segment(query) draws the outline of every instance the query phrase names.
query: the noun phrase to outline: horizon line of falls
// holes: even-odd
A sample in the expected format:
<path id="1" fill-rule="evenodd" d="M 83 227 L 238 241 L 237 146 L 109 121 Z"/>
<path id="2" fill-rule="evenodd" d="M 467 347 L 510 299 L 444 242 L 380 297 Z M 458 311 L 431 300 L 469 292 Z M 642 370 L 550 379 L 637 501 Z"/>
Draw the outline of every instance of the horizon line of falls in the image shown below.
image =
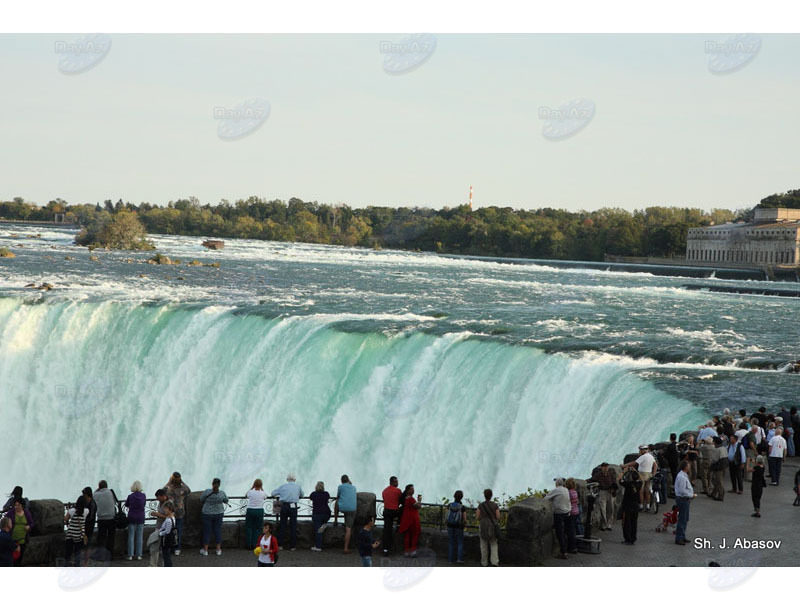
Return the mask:
<path id="1" fill-rule="evenodd" d="M 345 331 L 336 325 L 354 316 L 321 315 L 269 318 L 248 310 L 208 306 L 174 306 L 111 302 L 24 302 L 17 298 L 0 298 L 0 404 L 7 433 L 0 442 L 5 464 L 0 481 L 0 494 L 20 484 L 29 498 L 74 499 L 82 488 L 104 479 L 123 497 L 134 480 L 141 480 L 149 497 L 177 469 L 193 490 L 205 489 L 216 475 L 229 495 L 242 495 L 259 476 L 270 491 L 294 472 L 307 495 L 319 479 L 332 491 L 345 472 L 361 491 L 380 492 L 392 474 L 414 485 L 425 501 L 435 502 L 461 488 L 467 498 L 479 498 L 484 488 L 511 495 L 528 489 L 550 487 L 554 476 L 588 477 L 591 468 L 603 460 L 618 461 L 640 443 L 656 441 L 706 418 L 703 411 L 613 364 L 593 364 L 529 347 L 497 343 L 466 332 L 436 336 L 415 331 L 388 335 L 366 315 L 359 316 L 366 330 Z"/>

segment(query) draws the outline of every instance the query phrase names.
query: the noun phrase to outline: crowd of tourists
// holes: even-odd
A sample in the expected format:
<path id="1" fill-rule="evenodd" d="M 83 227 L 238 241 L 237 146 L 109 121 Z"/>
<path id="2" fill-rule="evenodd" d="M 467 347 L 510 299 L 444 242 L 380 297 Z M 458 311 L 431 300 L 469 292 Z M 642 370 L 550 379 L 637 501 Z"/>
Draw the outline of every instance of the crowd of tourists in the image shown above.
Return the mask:
<path id="1" fill-rule="evenodd" d="M 796 408 L 783 407 L 777 414 L 767 413 L 766 408 L 762 407 L 752 415 L 741 409 L 736 415 L 727 409 L 700 426 L 697 433 L 671 434 L 669 443 L 640 446 L 638 455 L 614 470 L 605 462 L 596 468 L 587 482 L 597 484 L 598 494 L 595 505 L 599 512 L 600 531 L 610 531 L 615 522 L 621 522 L 624 545 L 634 545 L 637 540 L 638 515 L 642 512 L 658 512 L 660 504 L 667 504 L 673 499 L 672 509 L 666 513 L 660 530 L 674 528 L 676 545 L 687 545 L 686 533 L 692 500 L 698 497 L 695 486 L 700 488 L 700 493 L 715 501 L 724 502 L 726 493 L 744 494 L 745 482 L 749 484 L 753 508 L 752 517 L 761 518 L 761 499 L 769 478 L 771 486 L 780 486 L 783 461 L 800 449 L 800 417 Z M 559 541 L 561 559 L 577 551 L 576 542 L 580 517 L 569 487 L 569 480 L 556 480 L 556 488 L 547 497 L 553 500 L 555 532 Z M 800 470 L 794 477 L 795 506 L 800 506 Z"/>
<path id="2" fill-rule="evenodd" d="M 640 446 L 639 453 L 618 468 L 602 462 L 586 482 L 597 486 L 594 507 L 599 511 L 599 530 L 610 531 L 617 521 L 621 522 L 624 545 L 636 544 L 639 512 L 659 512 L 659 507 L 674 498 L 673 509 L 664 514 L 663 528 L 673 527 L 676 545 L 685 545 L 692 500 L 696 498 L 695 485 L 713 501 L 724 502 L 726 493 L 744 494 L 745 482 L 749 483 L 754 517 L 761 518 L 761 499 L 769 478 L 772 486 L 780 486 L 783 460 L 800 450 L 800 417 L 796 408 L 783 407 L 776 415 L 762 407 L 752 415 L 741 409 L 735 416 L 728 408 L 699 427 L 697 433 L 671 434 L 669 443 Z M 148 513 L 157 526 L 145 542 L 146 499 L 141 482 L 134 481 L 125 500 L 119 499 L 104 479 L 95 488 L 87 487 L 65 513 L 65 565 L 80 565 L 90 547 L 108 560 L 113 560 L 116 531 L 127 529 L 127 561 L 142 560 L 145 544 L 149 552 L 150 566 L 172 566 L 172 557 L 181 555 L 187 496 L 192 492 L 177 471 L 154 493 L 158 504 Z M 387 555 L 393 552 L 397 534 L 402 538 L 403 557 L 416 558 L 421 528 L 422 497 L 410 483 L 401 490 L 397 476 L 392 476 L 381 495 L 383 504 L 383 532 L 380 540 L 373 539 L 374 517 L 354 531 L 358 504 L 356 487 L 347 475 L 342 476 L 333 498 L 320 480 L 310 495 L 314 553 L 323 551 L 323 534 L 333 515 L 335 524 L 341 515 L 345 527 L 343 553 L 351 554 L 351 542 L 365 566 L 371 566 L 373 549 Z M 245 544 L 258 556 L 258 566 L 275 566 L 280 552 L 296 550 L 299 500 L 306 497 L 294 474 L 289 474 L 284 483 L 267 493 L 260 478 L 246 491 Z M 488 488 L 476 509 L 465 507 L 460 489 L 445 506 L 449 545 L 448 558 L 451 563 L 464 564 L 464 534 L 470 510 L 477 518 L 482 566 L 499 566 L 500 510 Z M 544 499 L 552 502 L 560 559 L 578 551 L 578 538 L 584 536 L 582 508 L 575 479 L 558 478 Z M 22 565 L 31 530 L 36 525 L 21 487 L 16 486 L 6 502 L 0 520 L 0 566 Z M 207 556 L 213 538 L 216 556 L 222 555 L 222 520 L 230 501 L 217 477 L 200 495 L 202 526 L 200 555 Z M 800 506 L 800 470 L 794 477 L 795 506 Z M 271 498 L 274 523 L 265 520 L 265 503 Z"/>
<path id="3" fill-rule="evenodd" d="M 65 566 L 73 566 L 114 560 L 116 531 L 127 530 L 127 561 L 142 560 L 145 545 L 148 549 L 150 566 L 172 567 L 172 558 L 181 554 L 187 498 L 191 491 L 178 472 L 174 472 L 165 485 L 155 492 L 156 503 L 148 513 L 155 521 L 155 530 L 144 540 L 144 524 L 147 514 L 147 501 L 140 481 L 134 481 L 127 496 L 122 501 L 104 479 L 99 482 L 96 489 L 87 486 L 65 512 Z M 343 553 L 350 554 L 357 549 L 363 566 L 371 566 L 373 551 L 380 550 L 384 556 L 393 553 L 396 535 L 401 537 L 404 558 L 416 558 L 421 530 L 422 495 L 417 494 L 413 484 L 407 484 L 401 491 L 397 476 L 392 476 L 382 494 L 383 510 L 383 532 L 380 540 L 373 539 L 374 516 L 354 531 L 358 506 L 357 490 L 347 474 L 342 476 L 334 497 L 325 489 L 324 482 L 318 481 L 309 497 L 314 541 L 311 551 L 323 551 L 323 534 L 333 516 L 335 524 L 341 515 L 344 526 Z M 269 492 L 265 490 L 261 479 L 256 479 L 246 493 L 245 538 L 247 547 L 257 555 L 258 566 L 275 566 L 280 551 L 296 551 L 299 500 L 306 497 L 294 474 L 289 474 L 283 484 Z M 0 566 L 21 566 L 31 530 L 35 524 L 22 488 L 18 485 L 12 492 L 3 510 L 4 516 L 0 521 Z M 210 543 L 215 544 L 215 555 L 222 556 L 222 521 L 230 500 L 217 477 L 200 495 L 202 527 L 200 555 L 208 556 Z M 482 566 L 499 566 L 498 548 L 500 508 L 492 499 L 492 489 L 483 491 L 484 500 L 475 510 L 480 540 Z M 464 564 L 464 531 L 467 525 L 468 515 L 461 490 L 456 490 L 453 501 L 446 504 L 446 520 L 449 537 L 449 562 L 456 564 Z M 266 520 L 265 503 L 272 498 L 272 522 Z"/>

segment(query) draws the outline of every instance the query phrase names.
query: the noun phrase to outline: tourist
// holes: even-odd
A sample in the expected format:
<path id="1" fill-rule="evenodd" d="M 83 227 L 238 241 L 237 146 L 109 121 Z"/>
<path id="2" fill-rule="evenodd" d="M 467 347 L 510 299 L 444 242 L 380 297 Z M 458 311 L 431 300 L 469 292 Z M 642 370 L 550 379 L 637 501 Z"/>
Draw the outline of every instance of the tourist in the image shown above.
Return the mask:
<path id="1" fill-rule="evenodd" d="M 335 512 L 338 517 L 339 511 L 343 513 L 345 527 L 344 548 L 343 552 L 346 554 L 350 553 L 349 546 L 357 509 L 357 491 L 347 475 L 342 475 L 341 482 L 337 490 L 337 500 L 335 506 Z"/>
<path id="2" fill-rule="evenodd" d="M 448 559 L 450 563 L 464 563 L 464 531 L 466 523 L 466 507 L 462 504 L 463 493 L 460 489 L 454 492 L 454 501 L 447 505 L 447 511 L 446 521 L 448 532 Z"/>
<path id="3" fill-rule="evenodd" d="M 166 517 L 166 514 L 163 508 L 167 500 L 166 490 L 162 489 L 158 489 L 155 493 L 155 497 L 159 503 L 158 509 L 150 512 L 150 516 L 156 518 L 155 529 L 150 535 L 147 541 L 148 548 L 150 553 L 150 567 L 158 567 L 159 559 L 161 556 L 161 539 L 159 535 L 159 531 Z"/>
<path id="4" fill-rule="evenodd" d="M 798 414 L 797 406 L 792 406 L 790 410 L 790 424 L 793 431 L 793 445 L 795 449 L 795 454 L 800 454 L 800 414 Z"/>
<path id="5" fill-rule="evenodd" d="M 717 435 L 716 431 L 716 427 L 712 419 L 706 423 L 700 430 L 697 437 L 697 443 L 699 444 L 703 442 L 706 438 L 712 438 Z"/>
<path id="6" fill-rule="evenodd" d="M 421 495 L 419 495 L 415 501 L 414 495 L 415 491 L 413 484 L 408 484 L 405 488 L 401 500 L 403 508 L 398 528 L 398 533 L 404 534 L 404 557 L 416 557 L 417 546 L 421 528 L 419 510 L 421 506 Z"/>
<path id="7" fill-rule="evenodd" d="M 82 549 L 86 546 L 87 540 L 85 533 L 85 510 L 86 501 L 84 496 L 79 496 L 74 507 L 69 510 L 65 516 L 65 521 L 67 524 L 67 529 L 65 533 L 65 566 L 79 566 L 80 561 L 78 558 Z"/>
<path id="8" fill-rule="evenodd" d="M 13 541 L 11 534 L 12 527 L 10 518 L 2 517 L 0 520 L 0 567 L 12 567 L 14 564 L 13 554 L 19 551 L 19 545 Z"/>
<path id="9" fill-rule="evenodd" d="M 116 512 L 116 505 L 115 496 L 112 490 L 108 488 L 106 480 L 101 480 L 98 484 L 98 488 L 93 495 L 97 508 L 97 545 L 101 547 L 105 547 L 109 555 L 109 560 L 113 560 L 116 524 L 115 520 Z"/>
<path id="10" fill-rule="evenodd" d="M 483 491 L 485 501 L 478 505 L 477 516 L 479 523 L 479 534 L 481 554 L 481 565 L 485 567 L 490 564 L 495 567 L 499 566 L 498 546 L 500 513 L 498 505 L 492 501 L 493 492 L 490 488 Z M 568 500 L 568 495 L 565 488 L 562 489 Z"/>
<path id="11" fill-rule="evenodd" d="M 683 461 L 680 466 L 680 471 L 677 476 L 675 486 L 676 504 L 678 507 L 678 520 L 675 532 L 675 543 L 679 545 L 686 545 L 686 529 L 689 521 L 690 503 L 696 496 L 688 476 L 689 466 L 688 461 Z"/>
<path id="12" fill-rule="evenodd" d="M 299 499 L 303 496 L 303 491 L 300 485 L 296 483 L 296 476 L 291 473 L 287 475 L 286 482 L 271 492 L 271 496 L 279 498 L 280 506 L 280 519 L 277 533 L 280 551 L 286 545 L 287 523 L 290 529 L 289 534 L 290 550 L 294 551 L 296 547 L 297 537 L 297 515 Z"/>
<path id="13" fill-rule="evenodd" d="M 793 491 L 794 491 L 796 495 L 795 499 L 793 502 L 793 506 L 800 506 L 800 468 L 795 472 L 794 485 Z"/>
<path id="14" fill-rule="evenodd" d="M 722 438 L 714 436 L 713 441 L 715 453 L 711 456 L 709 468 L 711 485 L 711 491 L 709 495 L 713 500 L 720 501 L 724 501 L 725 488 L 724 487 L 724 474 L 728 467 L 728 453 L 722 442 Z"/>
<path id="15" fill-rule="evenodd" d="M 752 501 L 755 512 L 750 516 L 760 518 L 760 506 L 763 489 L 767 485 L 765 480 L 764 471 L 764 457 L 759 455 L 756 459 L 751 469 L 752 473 L 751 494 Z"/>
<path id="16" fill-rule="evenodd" d="M 177 545 L 174 549 L 174 555 L 179 556 L 181 552 L 183 527 L 185 515 L 185 501 L 191 491 L 188 485 L 183 482 L 180 472 L 175 471 L 163 488 L 168 498 L 173 504 L 174 515 L 177 532 Z"/>
<path id="17" fill-rule="evenodd" d="M 655 457 L 650 453 L 647 445 L 643 445 L 639 447 L 640 456 L 635 460 L 623 466 L 628 467 L 636 467 L 638 472 L 640 483 L 639 510 L 647 511 L 649 507 L 651 498 L 649 483 L 657 468 Z"/>
<path id="18" fill-rule="evenodd" d="M 212 530 L 216 546 L 216 556 L 222 555 L 221 544 L 222 539 L 221 530 L 223 517 L 225 508 L 223 506 L 229 504 L 228 498 L 225 492 L 220 489 L 221 482 L 219 478 L 212 479 L 212 487 L 206 490 L 201 494 L 200 501 L 202 505 L 201 513 L 202 519 L 202 547 L 199 553 L 204 556 L 208 556 L 208 547 Z M 164 559 L 166 567 L 167 558 L 165 555 Z M 174 504 L 173 509 L 174 515 Z"/>
<path id="19" fill-rule="evenodd" d="M 132 560 L 135 554 L 136 560 L 142 560 L 143 531 L 145 516 L 146 497 L 142 490 L 142 486 L 141 482 L 137 480 L 131 486 L 131 492 L 128 496 L 125 502 L 125 506 L 128 507 L 128 521 L 129 519 L 127 549 L 128 551 L 127 560 Z"/>
<path id="20" fill-rule="evenodd" d="M 372 532 L 376 518 L 371 514 L 358 535 L 357 544 L 359 554 L 361 558 L 363 567 L 372 567 L 372 550 L 377 549 L 380 545 L 380 541 L 373 541 Z"/>
<path id="21" fill-rule="evenodd" d="M 400 499 L 402 492 L 399 488 L 397 476 L 391 476 L 389 480 L 389 485 L 382 491 L 383 507 L 383 523 L 382 544 L 383 554 L 388 555 L 393 549 L 393 533 L 395 522 L 399 521 L 400 509 Z"/>
<path id="22" fill-rule="evenodd" d="M 623 543 L 627 545 L 634 545 L 637 539 L 638 519 L 638 515 L 640 508 L 641 489 L 643 485 L 640 479 L 640 473 L 631 466 L 626 466 L 620 485 L 623 489 L 623 495 L 621 505 L 623 537 Z"/>
<path id="23" fill-rule="evenodd" d="M 776 431 L 776 435 L 770 440 L 768 445 L 769 451 L 769 456 L 768 461 L 771 480 L 771 485 L 778 486 L 781 472 L 782 464 L 787 452 L 787 444 L 782 435 L 783 429 L 779 427 Z"/>
<path id="24" fill-rule="evenodd" d="M 85 530 L 87 541 L 87 545 L 90 545 L 92 539 L 97 518 L 97 505 L 93 497 L 93 493 L 91 487 L 87 486 L 81 491 L 86 503 Z"/>
<path id="25" fill-rule="evenodd" d="M 598 469 L 595 469 L 587 483 L 597 483 L 599 492 L 595 506 L 599 509 L 601 531 L 611 531 L 611 526 L 615 520 L 615 499 L 618 486 L 615 474 L 610 470 L 607 462 L 603 462 Z"/>
<path id="26" fill-rule="evenodd" d="M 158 532 L 159 537 L 161 541 L 161 552 L 163 556 L 163 567 L 172 567 L 172 557 L 177 541 L 177 528 L 174 507 L 173 503 L 169 500 L 164 503 L 162 509 L 164 510 L 165 518 Z M 217 554 L 222 553 L 219 549 Z"/>
<path id="27" fill-rule="evenodd" d="M 258 547 L 260 551 L 258 554 L 258 567 L 274 567 L 278 559 L 279 545 L 276 536 L 272 536 L 272 524 L 266 521 L 263 525 L 262 534 L 258 541 Z"/>
<path id="28" fill-rule="evenodd" d="M 749 421 L 745 421 L 740 426 L 739 430 L 736 431 L 736 435 L 745 451 L 746 461 L 744 473 L 744 481 L 750 481 L 752 469 L 757 454 L 754 436 L 749 430 L 750 425 Z"/>
<path id="29" fill-rule="evenodd" d="M 570 526 L 574 532 L 573 538 L 579 536 L 583 537 L 583 529 L 580 520 L 581 512 L 578 495 L 574 478 L 568 478 L 565 482 L 565 487 L 568 491 L 571 505 L 570 516 L 569 515 Z M 568 545 L 568 552 L 573 554 L 577 553 L 577 541 L 571 541 Z"/>
<path id="30" fill-rule="evenodd" d="M 268 495 L 263 489 L 263 483 L 261 479 L 257 477 L 251 487 L 246 493 L 247 505 L 245 520 L 246 545 L 248 549 L 256 549 L 260 535 L 260 530 L 263 529 L 264 515 L 264 504 Z"/>
<path id="31" fill-rule="evenodd" d="M 674 487 L 674 482 L 678 472 L 680 460 L 680 456 L 677 445 L 677 433 L 670 433 L 670 443 L 664 450 L 664 456 L 666 460 L 670 474 L 670 480 L 669 485 Z"/>
<path id="32" fill-rule="evenodd" d="M 743 494 L 743 477 L 745 466 L 747 462 L 746 454 L 745 450 L 742 446 L 741 439 L 735 435 L 731 435 L 728 450 L 728 461 L 732 488 L 731 493 Z"/>
<path id="33" fill-rule="evenodd" d="M 572 529 L 572 522 L 570 518 L 571 504 L 569 492 L 565 487 L 563 478 L 557 478 L 555 481 L 555 488 L 547 493 L 544 499 L 552 502 L 554 519 L 553 525 L 559 545 L 560 552 L 558 558 L 566 559 L 569 546 L 570 546 L 574 537 L 574 529 Z M 570 534 L 566 533 L 569 531 L 573 532 Z"/>
<path id="34" fill-rule="evenodd" d="M 792 421 L 792 415 L 788 407 L 784 406 L 779 413 L 779 417 L 781 418 L 781 425 L 784 427 L 783 436 L 787 444 L 787 456 L 791 457 L 795 456 L 794 435 L 794 431 Z"/>
<path id="35" fill-rule="evenodd" d="M 34 525 L 34 521 L 30 512 L 24 505 L 24 498 L 15 496 L 13 508 L 4 515 L 10 519 L 12 528 L 11 534 L 13 539 L 19 546 L 19 555 L 15 561 L 13 566 L 21 566 L 23 559 L 26 547 L 29 541 L 30 533 L 31 529 Z"/>
<path id="36" fill-rule="evenodd" d="M 753 437 L 754 445 L 757 454 L 766 454 L 766 434 L 760 425 L 761 421 L 756 417 L 751 417 L 750 424 L 751 424 L 750 431 Z"/>
<path id="37" fill-rule="evenodd" d="M 2 513 L 6 513 L 14 508 L 14 505 L 17 500 L 21 500 L 25 509 L 29 509 L 29 500 L 23 497 L 23 488 L 20 486 L 15 486 L 12 491 L 4 505 L 2 509 Z"/>
<path id="38" fill-rule="evenodd" d="M 323 533 L 331 516 L 331 512 L 329 503 L 330 499 L 330 494 L 326 491 L 322 481 L 318 481 L 315 487 L 315 491 L 311 493 L 310 498 L 312 501 L 312 528 L 314 535 L 315 544 L 311 548 L 312 551 L 322 551 Z"/>
<path id="39" fill-rule="evenodd" d="M 716 460 L 717 452 L 713 442 L 713 438 L 707 438 L 699 444 L 698 477 L 703 487 L 702 493 L 709 495 L 711 491 L 711 464 Z"/>

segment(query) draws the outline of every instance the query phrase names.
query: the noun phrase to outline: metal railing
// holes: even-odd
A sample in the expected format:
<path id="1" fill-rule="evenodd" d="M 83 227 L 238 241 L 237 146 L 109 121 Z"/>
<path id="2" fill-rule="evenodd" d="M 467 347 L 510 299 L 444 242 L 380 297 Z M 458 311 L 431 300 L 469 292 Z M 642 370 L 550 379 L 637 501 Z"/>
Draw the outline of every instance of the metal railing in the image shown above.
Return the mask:
<path id="1" fill-rule="evenodd" d="M 420 514 L 420 520 L 423 527 L 443 530 L 447 528 L 446 520 L 448 509 L 447 504 L 421 503 Z M 229 501 L 223 514 L 223 521 L 234 521 L 244 519 L 247 510 L 248 500 L 245 496 L 228 496 Z M 310 497 L 301 497 L 298 503 L 298 521 L 310 521 L 312 513 L 312 502 Z M 277 497 L 268 497 L 263 504 L 265 517 L 279 519 L 279 511 L 276 506 Z M 156 519 L 150 513 L 158 510 L 159 502 L 156 498 L 147 498 L 145 509 L 145 523 L 154 524 Z M 477 508 L 467 507 L 467 523 L 465 527 L 466 531 L 477 531 L 478 527 L 476 514 Z M 329 501 L 333 525 L 343 524 L 344 520 L 341 511 L 337 519 L 334 515 L 334 506 L 336 498 L 332 497 Z M 383 520 L 384 506 L 382 499 L 376 499 L 376 523 L 381 524 Z M 500 508 L 501 516 L 500 522 L 502 529 L 505 529 L 508 510 Z M 118 509 L 127 515 L 127 509 L 123 500 L 118 500 Z M 67 509 L 74 507 L 75 502 L 65 503 Z"/>

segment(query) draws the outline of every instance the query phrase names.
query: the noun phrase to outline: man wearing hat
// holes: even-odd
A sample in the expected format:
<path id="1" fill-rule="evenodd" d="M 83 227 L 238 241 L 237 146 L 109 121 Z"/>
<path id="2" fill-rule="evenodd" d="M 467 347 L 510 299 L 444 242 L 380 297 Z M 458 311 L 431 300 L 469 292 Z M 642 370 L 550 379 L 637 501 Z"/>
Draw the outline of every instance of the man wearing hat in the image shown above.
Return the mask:
<path id="1" fill-rule="evenodd" d="M 595 505 L 598 507 L 600 516 L 600 531 L 611 531 L 611 525 L 614 524 L 616 511 L 614 510 L 616 494 L 618 488 L 617 479 L 615 472 L 611 471 L 607 462 L 602 462 L 598 470 L 597 467 L 593 472 L 591 478 L 587 480 L 587 483 L 598 483 L 599 496 Z"/>

